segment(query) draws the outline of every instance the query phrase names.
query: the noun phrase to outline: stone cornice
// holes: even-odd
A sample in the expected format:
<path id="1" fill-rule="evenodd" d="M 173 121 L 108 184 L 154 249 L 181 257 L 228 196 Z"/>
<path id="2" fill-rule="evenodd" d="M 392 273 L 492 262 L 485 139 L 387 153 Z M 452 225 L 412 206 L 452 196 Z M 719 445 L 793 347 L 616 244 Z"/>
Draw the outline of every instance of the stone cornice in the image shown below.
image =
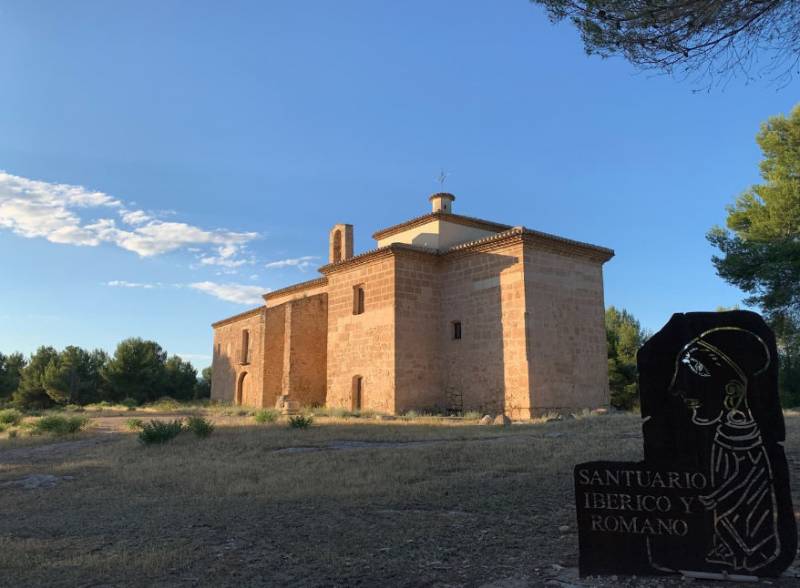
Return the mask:
<path id="1" fill-rule="evenodd" d="M 266 308 L 263 306 L 258 307 L 221 320 L 211 324 L 212 328 L 217 328 L 236 321 L 255 316 L 262 312 Z"/>
<path id="2" fill-rule="evenodd" d="M 445 221 L 470 227 L 499 232 L 508 230 L 511 226 L 503 224 L 472 217 L 442 212 L 433 212 L 422 216 L 416 217 L 402 223 L 375 232 L 372 236 L 376 241 L 392 235 L 436 220 Z"/>
<path id="3" fill-rule="evenodd" d="M 327 277 L 322 277 L 289 286 L 267 293 L 262 296 L 266 302 L 274 298 L 291 293 L 319 286 L 323 286 L 327 284 Z"/>

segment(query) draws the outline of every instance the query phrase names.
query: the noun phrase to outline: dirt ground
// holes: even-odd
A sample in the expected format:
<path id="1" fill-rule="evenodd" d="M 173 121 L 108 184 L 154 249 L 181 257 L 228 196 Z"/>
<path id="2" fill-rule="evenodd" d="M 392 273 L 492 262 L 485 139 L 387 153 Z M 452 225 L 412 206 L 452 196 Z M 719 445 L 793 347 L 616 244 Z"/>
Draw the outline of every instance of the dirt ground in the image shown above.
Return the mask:
<path id="1" fill-rule="evenodd" d="M 251 417 L 211 415 L 218 428 L 204 441 L 185 433 L 166 446 L 142 447 L 124 424 L 135 413 L 93 416 L 93 428 L 73 438 L 1 440 L 0 445 L 0 586 L 468 586 L 499 588 L 550 586 L 687 586 L 683 578 L 578 578 L 572 469 L 575 462 L 598 459 L 635 460 L 642 459 L 640 418 L 632 415 L 595 416 L 574 420 L 498 427 L 435 419 L 404 421 L 318 419 L 309 430 L 291 430 L 282 422 L 257 426 Z M 787 415 L 787 453 L 792 473 L 795 505 L 800 503 L 800 415 Z M 767 586 L 800 586 L 795 567 L 785 577 L 760 581 Z M 690 582 L 692 586 L 718 586 L 723 583 Z"/>

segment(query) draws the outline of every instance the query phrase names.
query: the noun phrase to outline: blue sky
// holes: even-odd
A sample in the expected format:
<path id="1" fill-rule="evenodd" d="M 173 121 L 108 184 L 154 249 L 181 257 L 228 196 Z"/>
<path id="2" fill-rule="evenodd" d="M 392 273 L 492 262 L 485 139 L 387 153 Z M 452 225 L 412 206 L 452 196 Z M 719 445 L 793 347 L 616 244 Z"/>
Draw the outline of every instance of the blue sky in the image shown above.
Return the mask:
<path id="1" fill-rule="evenodd" d="M 540 9 L 523 0 L 490 2 L 471 0 L 250 2 L 0 1 L 0 294 L 0 352 L 31 351 L 43 344 L 112 348 L 128 335 L 152 338 L 201 367 L 210 362 L 211 322 L 255 306 L 258 293 L 313 278 L 326 253 L 328 229 L 337 222 L 354 223 L 357 252 L 371 248 L 373 231 L 426 212 L 440 166 L 453 171 L 445 187 L 457 195 L 456 212 L 549 232 L 614 248 L 617 256 L 605 266 L 606 302 L 629 310 L 649 329 L 656 330 L 674 313 L 740 303 L 743 295 L 715 276 L 704 235 L 712 225 L 724 222 L 726 205 L 759 177 L 756 132 L 767 116 L 788 112 L 797 100 L 800 82 L 782 88 L 737 80 L 707 92 L 688 82 L 639 72 L 623 61 L 585 57 L 578 33 L 568 24 L 553 26 Z"/>

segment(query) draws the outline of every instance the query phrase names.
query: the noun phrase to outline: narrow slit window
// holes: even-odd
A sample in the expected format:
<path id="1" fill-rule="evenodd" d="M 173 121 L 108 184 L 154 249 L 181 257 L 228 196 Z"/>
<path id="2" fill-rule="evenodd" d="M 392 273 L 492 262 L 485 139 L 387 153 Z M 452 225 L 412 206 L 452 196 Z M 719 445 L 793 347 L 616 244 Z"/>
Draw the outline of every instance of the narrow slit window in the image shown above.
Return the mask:
<path id="1" fill-rule="evenodd" d="M 249 353 L 249 330 L 243 330 L 242 333 L 241 356 L 241 363 L 245 364 L 249 363 L 248 359 Z"/>
<path id="2" fill-rule="evenodd" d="M 452 321 L 452 340 L 460 340 L 462 337 L 462 325 L 460 321 Z"/>
<path id="3" fill-rule="evenodd" d="M 353 307 L 353 314 L 356 315 L 364 313 L 365 307 L 365 294 L 363 285 L 359 285 L 354 287 Z"/>
<path id="4" fill-rule="evenodd" d="M 353 377 L 352 392 L 352 410 L 361 410 L 362 404 L 363 382 L 363 377 L 358 375 Z"/>

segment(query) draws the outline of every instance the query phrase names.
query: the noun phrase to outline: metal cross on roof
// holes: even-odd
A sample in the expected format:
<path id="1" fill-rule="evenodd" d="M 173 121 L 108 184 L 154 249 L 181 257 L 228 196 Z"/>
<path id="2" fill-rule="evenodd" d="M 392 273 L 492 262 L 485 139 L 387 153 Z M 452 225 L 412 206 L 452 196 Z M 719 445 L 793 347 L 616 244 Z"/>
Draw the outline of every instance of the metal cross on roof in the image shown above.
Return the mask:
<path id="1" fill-rule="evenodd" d="M 446 180 L 451 174 L 452 173 L 444 170 L 446 169 L 442 168 L 441 169 L 439 176 L 435 179 L 440 185 L 440 191 L 443 191 L 443 187 Z"/>

